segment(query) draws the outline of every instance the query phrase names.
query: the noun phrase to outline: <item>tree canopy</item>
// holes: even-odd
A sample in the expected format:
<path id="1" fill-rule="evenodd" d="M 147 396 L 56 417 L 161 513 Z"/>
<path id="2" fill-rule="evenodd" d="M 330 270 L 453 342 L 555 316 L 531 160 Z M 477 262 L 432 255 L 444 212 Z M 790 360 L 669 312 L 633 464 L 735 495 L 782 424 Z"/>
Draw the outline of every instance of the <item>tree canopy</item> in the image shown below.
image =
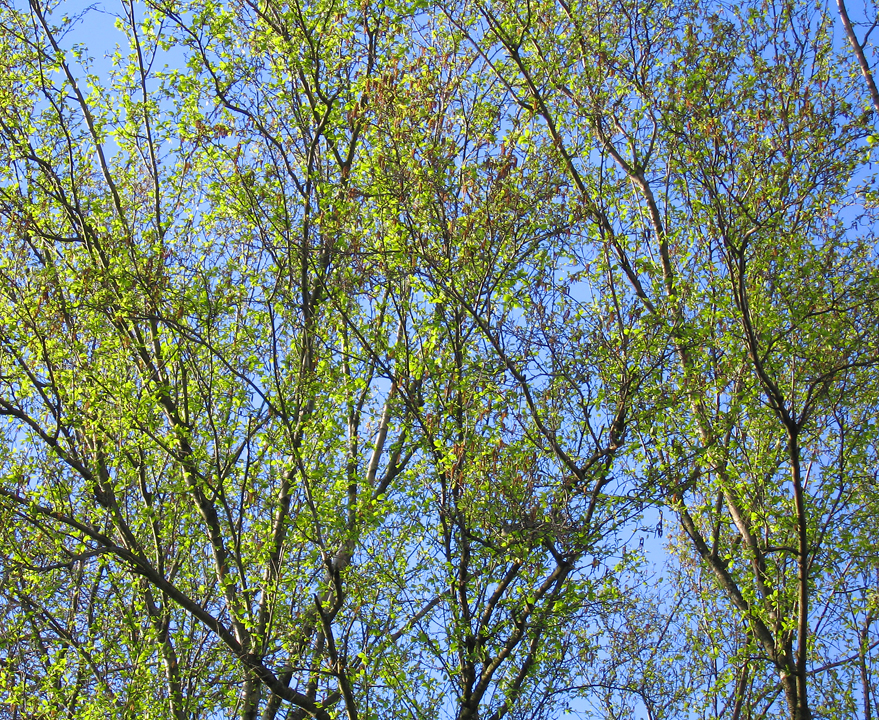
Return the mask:
<path id="1" fill-rule="evenodd" d="M 88 8 L 59 0 L 0 1 L 0 698 L 11 718 L 391 718 L 481 720 L 557 718 L 866 718 L 878 715 L 879 515 L 879 283 L 873 158 L 879 112 L 869 39 L 877 12 L 788 0 L 722 2 L 654 0 L 315 0 L 149 1 Z M 108 58 L 90 50 L 108 15 L 116 21 Z M 654 568 L 644 553 L 665 543 L 669 560 Z"/>

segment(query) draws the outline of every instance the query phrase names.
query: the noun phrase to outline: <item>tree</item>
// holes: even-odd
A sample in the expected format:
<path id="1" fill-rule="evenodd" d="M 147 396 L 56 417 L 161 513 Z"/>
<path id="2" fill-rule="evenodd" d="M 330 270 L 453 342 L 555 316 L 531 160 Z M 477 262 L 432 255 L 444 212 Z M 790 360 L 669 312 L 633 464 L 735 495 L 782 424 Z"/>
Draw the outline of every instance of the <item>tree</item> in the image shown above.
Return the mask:
<path id="1" fill-rule="evenodd" d="M 786 709 L 792 719 L 855 711 L 832 702 L 856 678 L 865 716 L 874 702 L 876 450 L 877 290 L 872 215 L 851 189 L 868 164 L 871 121 L 853 63 L 838 61 L 827 16 L 807 5 L 721 7 L 623 1 L 592 7 L 562 3 L 180 3 L 122 4 L 116 24 L 127 44 L 108 62 L 94 62 L 76 37 L 94 19 L 34 0 L 28 8 L 2 5 L 0 136 L 5 157 L 0 204 L 7 241 L 0 266 L 0 403 L 6 451 L 0 480 L 2 693 L 16 717 L 158 716 L 538 718 L 568 709 L 611 717 L 638 701 L 653 718 L 689 711 L 740 718 Z M 643 602 L 630 588 L 642 565 L 628 546 L 645 514 L 661 508 L 676 517 L 679 570 Z"/>
<path id="2" fill-rule="evenodd" d="M 483 29 L 469 34 L 488 54 L 499 47 L 504 58 L 493 65 L 521 106 L 542 117 L 587 208 L 589 218 L 613 252 L 622 284 L 653 325 L 662 325 L 672 362 L 663 367 L 652 392 L 669 398 L 663 413 L 641 424 L 642 463 L 662 489 L 663 502 L 676 513 L 691 549 L 716 578 L 721 599 L 743 624 L 736 694 L 748 685 L 753 663 L 774 668 L 792 718 L 812 717 L 807 690 L 815 674 L 853 662 L 862 652 L 842 661 L 865 635 L 873 613 L 863 605 L 844 651 L 824 645 L 818 629 L 870 572 L 876 555 L 860 553 L 860 530 L 875 508 L 874 479 L 875 449 L 876 294 L 873 233 L 843 226 L 838 213 L 851 202 L 849 186 L 865 156 L 859 142 L 869 130 L 869 115 L 830 61 L 829 18 L 809 6 L 710 8 L 618 3 L 598 13 L 587 7 L 529 5 L 526 17 L 501 3 L 483 10 Z M 734 704 L 736 717 L 747 699 L 741 695 Z M 625 181 L 613 193 L 613 178 Z"/>

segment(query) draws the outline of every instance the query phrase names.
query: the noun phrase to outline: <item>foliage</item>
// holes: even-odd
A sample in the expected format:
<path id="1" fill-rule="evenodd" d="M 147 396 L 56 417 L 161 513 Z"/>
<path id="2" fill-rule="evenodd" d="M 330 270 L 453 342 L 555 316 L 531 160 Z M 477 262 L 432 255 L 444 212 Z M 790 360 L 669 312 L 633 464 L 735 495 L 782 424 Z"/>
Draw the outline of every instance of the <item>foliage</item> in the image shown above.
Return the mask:
<path id="1" fill-rule="evenodd" d="M 876 712 L 877 587 L 875 546 L 879 296 L 872 203 L 857 187 L 868 177 L 874 121 L 857 59 L 837 50 L 832 17 L 809 3 L 528 2 L 488 2 L 123 3 L 116 19 L 121 45 L 110 59 L 94 60 L 80 40 L 97 16 L 34 0 L 28 8 L 0 4 L 0 153 L 0 219 L 7 239 L 0 260 L 0 413 L 5 454 L 0 462 L 0 696 L 14 717 L 542 718 L 572 712 L 601 717 L 845 717 Z M 654 581 L 632 541 L 665 517 L 675 561 Z"/>

